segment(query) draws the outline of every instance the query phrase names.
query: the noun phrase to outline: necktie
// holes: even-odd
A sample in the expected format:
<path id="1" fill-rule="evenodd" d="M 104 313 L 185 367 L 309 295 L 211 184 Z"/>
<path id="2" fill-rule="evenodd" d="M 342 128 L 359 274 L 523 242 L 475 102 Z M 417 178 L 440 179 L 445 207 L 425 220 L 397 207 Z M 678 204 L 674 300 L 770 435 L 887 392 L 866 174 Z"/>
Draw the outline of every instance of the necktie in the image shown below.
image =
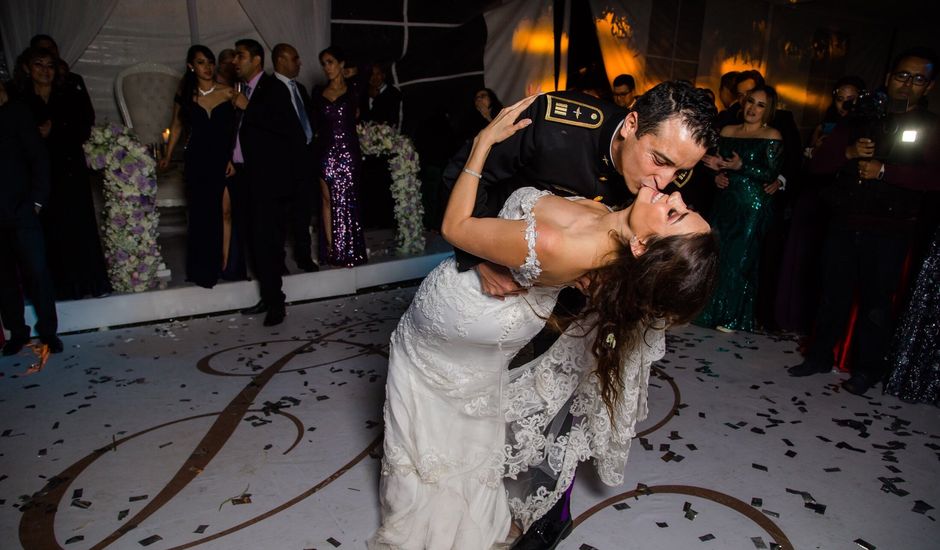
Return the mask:
<path id="1" fill-rule="evenodd" d="M 291 80 L 290 83 L 295 105 L 295 110 L 305 134 L 307 143 L 309 143 L 312 137 L 312 130 L 306 113 L 304 109 L 304 105 L 295 81 Z"/>

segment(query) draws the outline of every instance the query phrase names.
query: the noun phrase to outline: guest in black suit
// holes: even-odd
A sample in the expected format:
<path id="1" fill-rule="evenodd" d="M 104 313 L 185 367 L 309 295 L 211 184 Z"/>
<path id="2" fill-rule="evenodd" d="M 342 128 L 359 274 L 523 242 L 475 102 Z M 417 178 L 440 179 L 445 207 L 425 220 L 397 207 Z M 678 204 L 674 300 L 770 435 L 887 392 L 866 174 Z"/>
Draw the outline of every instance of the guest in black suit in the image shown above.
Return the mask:
<path id="1" fill-rule="evenodd" d="M 46 264 L 44 235 L 37 215 L 48 199 L 50 186 L 50 170 L 47 150 L 41 141 L 30 111 L 23 103 L 8 100 L 4 87 L 0 83 L 0 170 L 4 183 L 0 187 L 0 317 L 12 335 L 2 349 L 3 355 L 14 355 L 29 341 L 30 329 L 25 323 L 23 294 L 20 287 L 20 279 L 34 304 L 38 320 L 36 328 L 41 340 L 54 353 L 62 352 L 62 341 L 56 336 L 57 326 L 54 297 L 55 291 L 50 273 Z"/>
<path id="2" fill-rule="evenodd" d="M 365 228 L 391 228 L 395 226 L 394 211 L 394 200 L 391 193 L 392 181 L 388 167 L 388 155 L 364 157 L 362 167 L 361 196 L 368 199 L 361 202 L 361 222 Z M 360 108 L 360 120 L 386 124 L 397 130 L 400 119 L 401 91 L 386 82 L 387 74 L 387 67 L 377 63 L 372 66 L 368 83 L 367 93 L 363 95 Z"/>
<path id="3" fill-rule="evenodd" d="M 298 267 L 307 272 L 319 271 L 319 267 L 312 258 L 312 240 L 310 231 L 311 221 L 318 197 L 315 182 L 312 180 L 299 183 L 296 189 L 297 194 L 291 203 L 290 218 L 290 228 L 293 239 L 293 257 Z M 274 76 L 291 90 L 291 98 L 299 120 L 302 112 L 307 123 L 311 124 L 314 119 L 310 112 L 310 98 L 304 86 L 295 80 L 299 74 L 301 61 L 296 49 L 287 44 L 278 44 L 272 51 L 272 58 L 274 65 Z M 306 155 L 313 156 L 312 139 L 306 135 L 308 148 Z M 311 130 L 314 135 L 316 130 Z"/>
<path id="4" fill-rule="evenodd" d="M 394 128 L 398 128 L 400 117 L 400 107 L 402 96 L 399 90 L 386 82 L 387 72 L 385 65 L 377 63 L 372 65 L 367 95 L 364 99 L 359 120 L 386 124 Z"/>
<path id="5" fill-rule="evenodd" d="M 316 178 L 309 150 L 313 132 L 303 99 L 305 91 L 286 75 L 269 75 L 263 72 L 263 49 L 259 43 L 250 39 L 236 41 L 236 72 L 245 84 L 245 93 L 236 97 L 236 106 L 243 110 L 233 159 L 243 173 L 249 197 L 249 234 L 255 274 L 259 281 L 261 300 L 256 306 L 243 311 L 247 314 L 266 312 L 265 327 L 280 324 L 285 316 L 285 296 L 281 290 L 285 240 L 291 205 L 302 185 L 310 185 Z M 283 44 L 275 47 L 275 51 L 295 60 L 299 71 L 299 57 L 293 47 Z"/>

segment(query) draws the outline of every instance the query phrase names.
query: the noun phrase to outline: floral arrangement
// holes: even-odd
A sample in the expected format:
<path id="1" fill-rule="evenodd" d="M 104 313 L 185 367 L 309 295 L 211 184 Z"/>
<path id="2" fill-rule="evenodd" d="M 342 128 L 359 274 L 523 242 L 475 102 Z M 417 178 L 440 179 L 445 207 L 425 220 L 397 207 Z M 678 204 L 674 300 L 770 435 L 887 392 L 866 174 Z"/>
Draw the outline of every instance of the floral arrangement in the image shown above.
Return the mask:
<path id="1" fill-rule="evenodd" d="M 127 127 L 115 124 L 95 126 L 88 141 L 83 146 L 88 167 L 104 171 L 104 246 L 111 284 L 116 292 L 137 292 L 154 288 L 158 285 L 157 271 L 163 261 L 157 243 L 159 215 L 156 211 L 156 189 L 155 160 L 144 146 L 140 144 Z"/>
<path id="2" fill-rule="evenodd" d="M 391 193 L 395 203 L 394 212 L 397 228 L 396 241 L 398 254 L 403 255 L 421 254 L 424 250 L 425 242 L 423 230 L 423 210 L 420 187 L 421 183 L 417 176 L 420 167 L 418 155 L 410 139 L 387 125 L 370 122 L 358 124 L 357 130 L 362 150 L 364 155 L 390 155 L 388 165 L 392 181 Z"/>

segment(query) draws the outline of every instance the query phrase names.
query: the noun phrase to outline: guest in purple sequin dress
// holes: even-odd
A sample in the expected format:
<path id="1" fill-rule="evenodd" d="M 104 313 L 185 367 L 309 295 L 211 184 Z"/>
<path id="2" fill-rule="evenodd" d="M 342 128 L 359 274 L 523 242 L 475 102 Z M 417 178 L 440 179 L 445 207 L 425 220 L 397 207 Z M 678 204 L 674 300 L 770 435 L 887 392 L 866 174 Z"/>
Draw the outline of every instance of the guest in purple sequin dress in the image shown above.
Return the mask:
<path id="1" fill-rule="evenodd" d="M 358 100 L 357 91 L 351 82 L 347 83 L 343 75 L 345 56 L 334 46 L 322 51 L 319 56 L 320 63 L 329 81 L 325 87 L 317 87 L 313 95 L 317 130 L 316 147 L 322 199 L 322 226 L 319 235 L 319 262 L 331 265 L 349 267 L 364 264 L 367 260 L 364 236 L 360 221 L 359 192 L 362 155 L 356 130 L 356 124 Z"/>

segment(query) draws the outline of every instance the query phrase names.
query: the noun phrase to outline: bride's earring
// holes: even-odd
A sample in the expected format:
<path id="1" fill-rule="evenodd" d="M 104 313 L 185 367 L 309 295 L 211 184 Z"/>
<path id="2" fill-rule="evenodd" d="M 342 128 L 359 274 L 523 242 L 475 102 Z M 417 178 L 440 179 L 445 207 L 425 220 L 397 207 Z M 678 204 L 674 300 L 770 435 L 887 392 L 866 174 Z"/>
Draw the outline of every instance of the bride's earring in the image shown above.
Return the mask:
<path id="1" fill-rule="evenodd" d="M 646 247 L 644 243 L 635 235 L 630 238 L 629 243 L 631 251 L 635 257 L 639 257 L 646 251 Z"/>

